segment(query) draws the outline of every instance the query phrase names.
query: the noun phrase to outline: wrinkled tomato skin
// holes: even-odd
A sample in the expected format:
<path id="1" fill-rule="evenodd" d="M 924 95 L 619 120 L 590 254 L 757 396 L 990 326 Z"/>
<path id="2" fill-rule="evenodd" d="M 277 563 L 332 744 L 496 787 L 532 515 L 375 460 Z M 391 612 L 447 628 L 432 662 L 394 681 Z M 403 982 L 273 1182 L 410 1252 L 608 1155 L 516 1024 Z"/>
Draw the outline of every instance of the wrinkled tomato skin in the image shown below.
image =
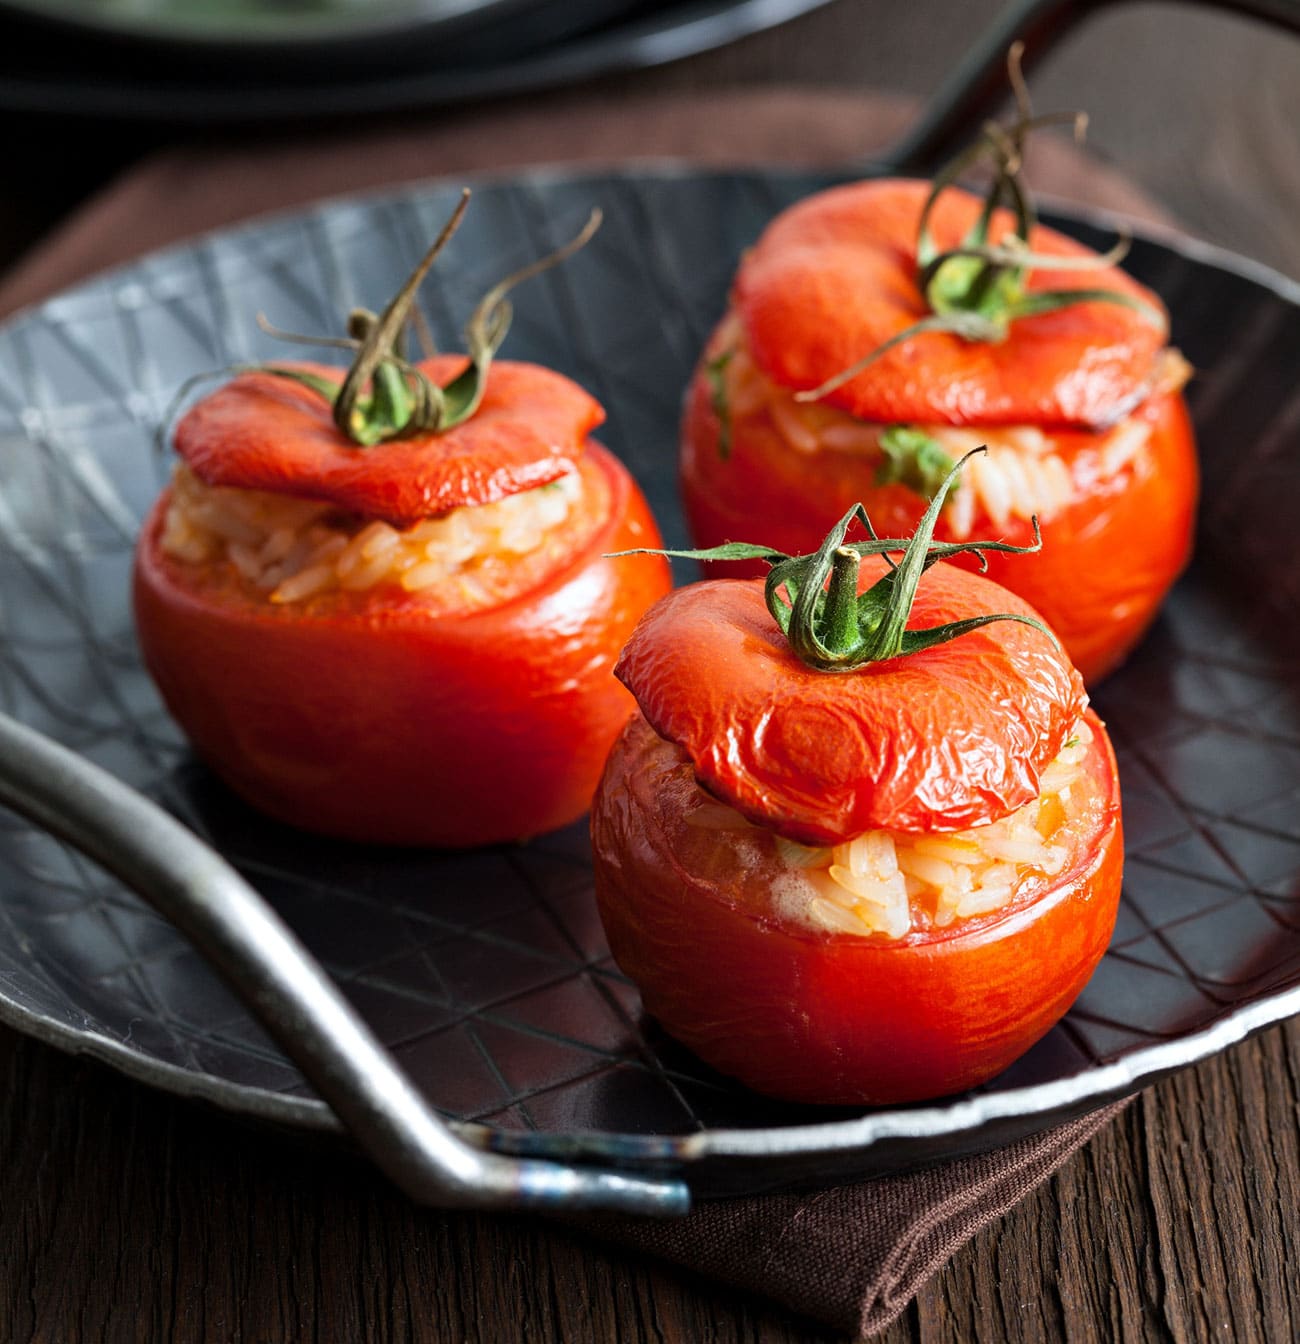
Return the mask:
<path id="1" fill-rule="evenodd" d="M 361 453 L 336 429 L 332 406 L 317 391 L 267 371 L 245 370 L 198 402 L 178 421 L 173 440 L 177 453 L 206 484 L 300 496 L 330 502 L 343 511 L 386 521 L 399 529 L 457 507 L 482 505 L 559 478 L 578 461 L 590 434 L 604 419 L 604 409 L 588 393 L 555 371 L 524 362 L 496 360 L 475 415 L 445 430 L 392 438 Z M 437 385 L 447 385 L 466 365 L 463 356 L 440 355 L 417 365 Z M 323 365 L 293 362 L 280 367 L 338 383 L 343 371 Z"/>
<path id="2" fill-rule="evenodd" d="M 871 365 L 826 394 L 825 402 L 869 422 L 982 426 L 1029 423 L 1052 429 L 1097 424 L 1140 394 L 1169 332 L 1160 298 L 1081 243 L 1040 224 L 1029 235 L 1030 250 L 1045 260 L 1025 276 L 1025 292 L 1101 289 L 1127 297 L 1128 303 L 1082 302 L 1012 321 L 1000 340 L 973 341 L 949 332 L 932 331 L 892 343 L 933 311 L 919 284 L 918 231 L 933 185 L 919 180 L 870 179 L 811 194 L 777 215 L 739 262 L 732 294 L 756 365 L 781 386 L 810 391 L 875 350 Z M 986 209 L 980 197 L 951 186 L 934 199 L 926 222 L 931 241 L 939 253 L 959 246 Z M 1006 242 L 1016 223 L 1010 210 L 997 210 L 989 220 L 988 241 Z M 1062 258 L 1064 269 L 1054 270 L 1048 258 Z"/>
<path id="3" fill-rule="evenodd" d="M 673 850 L 665 795 L 645 768 L 652 732 L 638 716 L 616 742 L 591 814 L 597 900 L 611 949 L 621 969 L 638 985 L 647 1012 L 709 1064 L 763 1094 L 798 1102 L 849 1105 L 915 1101 L 959 1092 L 997 1075 L 1046 1033 L 1073 1003 L 1107 947 L 1119 902 L 1123 851 L 1116 766 L 1105 732 L 1089 713 L 1097 744 L 1089 762 L 1106 800 L 1098 826 L 1074 863 L 1028 904 L 934 932 L 914 932 L 902 940 L 815 932 L 754 911 L 754 893 L 741 894 L 684 869 Z"/>
<path id="4" fill-rule="evenodd" d="M 1075 465 L 1076 496 L 1069 506 L 1043 523 L 1043 551 L 1030 557 L 990 553 L 988 576 L 1028 601 L 1057 632 L 1084 680 L 1093 685 L 1123 661 L 1145 631 L 1190 554 L 1198 487 L 1198 467 L 1190 419 L 1180 393 L 1154 396 L 1134 414 L 1152 424 L 1143 468 L 1103 481 L 1089 468 L 1090 434 L 1060 430 L 1052 436 Z M 729 540 L 758 542 L 795 555 L 816 550 L 828 528 L 854 504 L 862 501 L 880 536 L 909 536 L 915 528 L 927 501 L 901 485 L 876 486 L 874 464 L 848 452 L 794 452 L 764 416 L 749 416 L 733 425 L 728 454 L 719 452 L 720 427 L 706 374 L 701 367 L 688 390 L 683 427 L 681 489 L 694 544 L 705 548 Z M 1030 545 L 1033 539 L 1029 521 L 1016 518 L 999 527 L 977 514 L 972 536 Z M 719 577 L 758 577 L 767 570 L 760 562 L 714 566 Z M 953 540 L 941 515 L 935 540 Z M 954 563 L 978 569 L 973 556 L 959 556 Z"/>
<path id="5" fill-rule="evenodd" d="M 665 562 L 657 557 L 606 559 L 607 552 L 661 544 L 648 505 L 628 473 L 612 456 L 591 443 L 586 455 L 609 480 L 610 512 L 577 554 L 539 586 L 499 606 L 468 613 L 430 616 L 417 598 L 389 587 L 341 595 L 338 604 L 306 612 L 254 598 L 229 582 L 166 556 L 158 544 L 167 496 L 157 502 L 142 530 L 133 581 L 137 628 L 145 661 L 172 713 L 201 757 L 251 805 L 291 825 L 352 840 L 409 845 L 463 847 L 524 838 L 568 823 L 586 811 L 608 748 L 635 706 L 610 672 L 640 613 L 671 586 Z"/>
<path id="6" fill-rule="evenodd" d="M 1010 812 L 1039 796 L 1042 769 L 1060 752 L 1087 702 L 1084 685 L 1053 639 L 1040 629 L 1016 620 L 996 620 L 932 648 L 858 667 L 849 675 L 829 675 L 803 664 L 772 618 L 759 580 L 711 580 L 679 588 L 646 612 L 614 669 L 657 734 L 685 750 L 701 787 L 757 825 L 804 845 L 834 845 L 876 829 L 917 833 L 958 830 Z M 907 628 L 917 631 L 999 612 L 1033 618 L 1032 608 L 978 575 L 941 563 L 924 574 L 912 601 Z M 889 572 L 882 557 L 864 557 L 858 577 L 862 591 Z"/>

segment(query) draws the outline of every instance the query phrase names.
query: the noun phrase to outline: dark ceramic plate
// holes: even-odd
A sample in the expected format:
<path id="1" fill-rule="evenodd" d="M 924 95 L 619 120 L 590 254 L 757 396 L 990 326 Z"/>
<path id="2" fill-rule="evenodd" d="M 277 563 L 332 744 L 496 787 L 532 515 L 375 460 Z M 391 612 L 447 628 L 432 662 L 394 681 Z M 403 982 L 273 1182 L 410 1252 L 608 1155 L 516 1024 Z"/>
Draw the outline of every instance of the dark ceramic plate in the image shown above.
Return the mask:
<path id="1" fill-rule="evenodd" d="M 478 0 L 465 0 L 453 16 L 439 16 L 428 2 L 396 3 L 364 15 L 354 6 L 342 31 L 307 23 L 295 32 L 196 35 L 150 22 L 136 11 L 132 22 L 115 24 L 104 15 L 90 34 L 68 19 L 74 9 L 84 18 L 89 6 L 70 3 L 50 9 L 33 0 L 0 0 L 0 111 L 191 125 L 229 125 L 277 119 L 337 119 L 368 113 L 445 105 L 561 87 L 615 72 L 649 68 L 722 46 L 822 7 L 828 0 Z"/>
<path id="2" fill-rule="evenodd" d="M 575 22 L 587 27 L 633 6 L 637 0 L 370 0 L 364 7 L 347 0 L 233 0 L 1 0 L 0 9 L 54 26 L 63 34 L 142 45 L 159 55 L 172 55 L 189 46 L 220 55 L 269 47 L 288 59 L 330 58 L 336 63 L 351 57 L 357 46 L 382 38 L 391 48 L 413 43 L 450 44 L 476 29 L 499 28 L 508 39 L 509 29 L 542 10 L 569 10 L 571 18 L 554 20 L 572 29 Z"/>
<path id="3" fill-rule="evenodd" d="M 1300 1010 L 1300 568 L 1294 560 L 1300 501 L 1297 286 L 1250 264 L 1183 242 L 1138 238 L 1129 265 L 1170 303 L 1177 340 L 1199 372 L 1190 392 L 1204 450 L 1205 504 L 1196 559 L 1139 652 L 1096 696 L 1121 759 L 1129 855 L 1123 904 L 1112 947 L 1076 1007 L 1048 1037 L 994 1083 L 946 1102 L 858 1114 L 767 1103 L 706 1069 L 642 1018 L 636 993 L 610 962 L 591 900 L 586 836 L 580 825 L 524 846 L 455 854 L 370 849 L 309 839 L 248 812 L 191 758 L 139 664 L 126 597 L 135 525 L 169 469 L 152 436 L 177 387 L 190 373 L 274 352 L 252 320 L 261 309 L 281 328 L 325 331 L 354 303 L 376 304 L 394 288 L 450 208 L 455 188 L 436 185 L 379 200 L 334 203 L 233 231 L 148 259 L 69 293 L 0 327 L 0 707 L 71 746 L 162 802 L 233 860 L 286 918 L 437 1105 L 501 1148 L 590 1153 L 615 1145 L 622 1161 L 688 1165 L 697 1191 L 718 1192 L 872 1172 L 992 1145 L 1119 1096 Z M 508 354 L 552 363 L 596 391 L 611 412 L 606 439 L 644 482 L 671 544 L 686 540 L 674 492 L 676 412 L 694 357 L 723 304 L 735 258 L 776 210 L 830 180 L 819 175 L 670 173 L 527 177 L 483 186 L 428 295 L 434 328 L 449 343 L 477 297 L 504 271 L 571 234 L 593 202 L 606 209 L 606 226 L 581 256 L 521 290 Z M 175 932 L 102 873 L 27 825 L 0 816 L 0 1016 L 18 1028 L 171 1091 L 286 1124 L 330 1129 L 333 1118 Z M 1059 222 L 1091 244 L 1107 243 L 1105 228 L 1074 218 Z"/>

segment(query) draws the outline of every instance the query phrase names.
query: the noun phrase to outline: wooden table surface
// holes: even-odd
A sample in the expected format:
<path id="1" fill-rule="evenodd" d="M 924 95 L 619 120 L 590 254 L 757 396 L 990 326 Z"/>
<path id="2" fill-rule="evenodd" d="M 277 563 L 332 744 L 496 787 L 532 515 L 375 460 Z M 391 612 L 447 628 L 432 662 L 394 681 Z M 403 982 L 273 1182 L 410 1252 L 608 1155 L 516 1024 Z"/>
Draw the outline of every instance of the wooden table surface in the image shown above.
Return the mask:
<path id="1" fill-rule="evenodd" d="M 417 1211 L 361 1164 L 298 1138 L 252 1129 L 0 1030 L 0 1340 L 481 1341 L 814 1341 L 838 1337 L 764 1304 L 529 1219 Z M 1049 1182 L 955 1256 L 882 1339 L 890 1341 L 1297 1340 L 1300 1327 L 1300 1026 L 1271 1031 L 1148 1092 Z M 1300 145 L 1300 44 L 1246 22 L 1165 4 L 1106 13 L 1053 58 L 1036 83 L 1039 107 L 1086 104 L 1093 110 L 1094 146 L 1120 164 L 1194 232 L 1300 275 Z M 864 0 L 843 1 L 729 50 L 617 81 L 631 92 L 763 82 L 871 85 L 924 94 L 996 7 L 995 0 L 915 0 L 894 15 Z M 61 145 L 20 124 L 5 138 L 15 157 L 0 203 L 0 236 L 11 260 L 103 178 L 167 136 L 165 130 L 60 129 Z"/>

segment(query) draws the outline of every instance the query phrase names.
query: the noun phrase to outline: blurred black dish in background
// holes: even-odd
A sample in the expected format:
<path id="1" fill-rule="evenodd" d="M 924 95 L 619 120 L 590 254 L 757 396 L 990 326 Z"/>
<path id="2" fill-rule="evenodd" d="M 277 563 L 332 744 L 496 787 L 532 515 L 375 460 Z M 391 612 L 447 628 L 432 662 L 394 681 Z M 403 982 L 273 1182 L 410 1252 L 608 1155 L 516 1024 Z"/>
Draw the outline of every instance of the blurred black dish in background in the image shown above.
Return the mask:
<path id="1" fill-rule="evenodd" d="M 233 74 L 253 70 L 282 79 L 308 79 L 505 59 L 591 29 L 645 6 L 636 0 L 5 0 L 0 9 L 61 37 L 76 39 L 114 58 L 130 52 L 166 63 L 157 74 L 180 73 L 215 80 L 228 80 Z"/>
<path id="2" fill-rule="evenodd" d="M 208 125 L 400 110 L 556 87 L 603 74 L 664 64 L 778 25 L 825 4 L 827 0 L 406 0 L 162 0 L 129 4 L 122 0 L 0 0 L 0 110 L 192 125 Z"/>

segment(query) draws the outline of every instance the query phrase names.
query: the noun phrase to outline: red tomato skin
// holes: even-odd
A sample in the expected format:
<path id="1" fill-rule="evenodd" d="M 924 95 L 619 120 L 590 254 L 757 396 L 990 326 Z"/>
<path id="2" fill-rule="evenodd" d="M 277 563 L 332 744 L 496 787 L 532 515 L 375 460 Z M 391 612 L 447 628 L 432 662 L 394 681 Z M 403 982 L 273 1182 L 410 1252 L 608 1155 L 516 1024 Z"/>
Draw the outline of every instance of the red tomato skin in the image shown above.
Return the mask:
<path id="1" fill-rule="evenodd" d="M 1103 288 L 1146 304 L 1146 313 L 1112 302 L 1086 302 L 1015 321 L 1001 342 L 971 342 L 950 333 L 928 332 L 903 341 L 880 355 L 868 368 L 827 395 L 826 402 L 869 421 L 977 425 L 1031 423 L 1049 427 L 1097 425 L 1140 392 L 1167 337 L 1167 322 L 1159 298 L 1114 266 L 1098 270 L 1032 270 L 1026 290 Z M 917 283 L 916 241 L 920 217 L 931 183 L 885 178 L 847 184 L 808 196 L 776 217 L 739 265 L 732 292 L 757 365 L 777 383 L 796 389 L 814 389 L 931 314 Z M 937 199 L 928 224 L 939 251 L 958 246 L 983 209 L 983 201 L 964 190 L 949 188 Z M 1097 260 L 1096 252 L 1041 224 L 1031 234 L 1030 247 L 1041 255 Z M 991 223 L 990 242 L 1001 242 L 1013 225 L 1009 211 L 997 211 Z"/>
<path id="2" fill-rule="evenodd" d="M 988 576 L 1032 605 L 1058 634 L 1085 681 L 1093 685 L 1122 662 L 1152 622 L 1167 591 L 1187 562 L 1192 544 L 1199 475 L 1192 428 L 1183 397 L 1176 393 L 1153 397 L 1134 414 L 1151 423 L 1147 469 L 1102 481 L 1086 471 L 1075 472 L 1077 495 L 1071 504 L 1042 525 L 1043 550 L 1029 557 L 989 553 Z M 873 464 L 846 452 L 797 453 L 762 416 L 748 416 L 733 423 L 728 455 L 719 453 L 720 427 L 706 374 L 701 367 L 688 390 L 684 415 L 680 481 L 686 516 L 696 546 L 709 547 L 729 540 L 758 542 L 795 555 L 816 550 L 829 527 L 855 503 L 863 502 L 880 536 L 910 536 L 925 509 L 925 499 L 902 485 L 876 486 Z M 1029 521 L 1016 518 L 999 527 L 977 513 L 972 538 L 987 537 L 1025 546 L 1033 541 Z M 711 566 L 719 577 L 758 577 L 767 567 L 754 562 Z M 1089 434 L 1060 432 L 1053 436 L 1068 452 L 1089 453 Z M 942 515 L 935 533 L 936 541 L 954 540 Z M 959 556 L 954 563 L 973 570 L 979 568 L 973 556 Z"/>
<path id="3" fill-rule="evenodd" d="M 920 833 L 961 829 L 1007 813 L 1038 796 L 1040 774 L 1061 749 L 1087 701 L 1083 684 L 1054 640 L 1041 630 L 1016 621 L 996 621 L 931 649 L 866 665 L 842 676 L 817 671 L 800 662 L 767 609 L 761 581 L 723 580 L 687 585 L 653 606 L 638 624 L 614 669 L 657 734 L 685 749 L 702 787 L 755 823 L 807 845 L 837 844 L 875 828 Z M 1033 616 L 1032 609 L 986 579 L 940 563 L 920 579 L 907 627 L 920 630 L 998 611 Z M 865 557 L 858 583 L 864 589 L 887 573 L 883 558 Z M 953 743 L 960 743 L 962 769 L 953 769 Z"/>
<path id="4" fill-rule="evenodd" d="M 206 484 L 280 493 L 328 501 L 342 509 L 403 527 L 456 507 L 484 504 L 556 479 L 580 459 L 589 435 L 604 419 L 604 409 L 585 390 L 552 369 L 500 359 L 493 363 L 481 404 L 473 417 L 445 431 L 396 438 L 360 451 L 334 427 L 331 406 L 314 390 L 264 371 L 244 371 L 195 404 L 176 425 L 175 451 Z M 439 385 L 448 383 L 467 364 L 464 356 L 441 355 L 418 365 Z M 284 366 L 340 382 L 343 370 L 309 363 L 291 363 Z"/>
<path id="5" fill-rule="evenodd" d="M 333 608 L 307 613 L 253 599 L 166 556 L 158 544 L 167 495 L 159 499 L 143 528 L 134 573 L 135 618 L 144 660 L 172 713 L 201 757 L 253 807 L 303 829 L 366 842 L 457 847 L 520 839 L 567 824 L 585 812 L 610 744 L 634 707 L 611 673 L 617 654 L 643 610 L 671 587 L 666 562 L 658 557 L 606 559 L 607 552 L 661 543 L 647 503 L 625 468 L 596 444 L 585 453 L 609 481 L 610 513 L 576 556 L 539 586 L 495 608 L 431 617 L 416 597 L 379 588 L 341 596 Z"/>
<path id="6" fill-rule="evenodd" d="M 815 933 L 748 910 L 676 862 L 668 836 L 671 819 L 664 816 L 643 767 L 646 724 L 634 718 L 615 745 L 591 813 L 597 897 L 610 946 L 620 967 L 638 985 L 647 1012 L 709 1064 L 763 1094 L 798 1102 L 851 1105 L 917 1101 L 962 1091 L 997 1075 L 1051 1029 L 1073 1003 L 1106 949 L 1119 905 L 1123 853 L 1117 770 L 1109 743 L 1096 717 L 1088 713 L 1098 744 L 1089 766 L 1104 784 L 1104 819 L 1074 865 L 1030 903 L 935 933 L 914 932 L 902 940 Z"/>

